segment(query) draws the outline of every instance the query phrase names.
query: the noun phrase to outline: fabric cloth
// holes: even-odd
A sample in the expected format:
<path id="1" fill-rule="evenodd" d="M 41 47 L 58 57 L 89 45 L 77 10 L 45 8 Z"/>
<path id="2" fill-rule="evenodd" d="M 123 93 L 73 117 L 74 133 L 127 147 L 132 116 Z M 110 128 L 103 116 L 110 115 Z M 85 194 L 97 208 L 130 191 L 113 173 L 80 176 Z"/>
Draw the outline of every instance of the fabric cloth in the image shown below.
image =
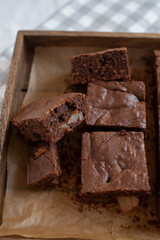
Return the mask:
<path id="1" fill-rule="evenodd" d="M 92 31 L 115 32 L 145 32 L 160 33 L 160 2 L 155 0 L 135 0 L 131 1 L 125 0 L 54 0 L 26 0 L 28 1 L 22 0 L 1 0 L 0 5 L 0 80 L 0 111 L 1 109 L 4 95 L 7 81 L 10 64 L 16 36 L 18 30 L 56 30 L 79 31 Z"/>

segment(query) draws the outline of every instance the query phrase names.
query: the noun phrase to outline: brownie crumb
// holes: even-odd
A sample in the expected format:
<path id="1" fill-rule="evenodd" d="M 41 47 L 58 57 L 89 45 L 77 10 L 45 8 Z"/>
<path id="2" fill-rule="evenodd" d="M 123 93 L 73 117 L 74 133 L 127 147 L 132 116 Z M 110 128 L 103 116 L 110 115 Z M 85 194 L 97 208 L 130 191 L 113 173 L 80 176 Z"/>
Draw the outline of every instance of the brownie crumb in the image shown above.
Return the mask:
<path id="1" fill-rule="evenodd" d="M 127 135 L 127 134 L 126 130 L 122 129 L 120 132 L 120 135 L 123 136 Z"/>

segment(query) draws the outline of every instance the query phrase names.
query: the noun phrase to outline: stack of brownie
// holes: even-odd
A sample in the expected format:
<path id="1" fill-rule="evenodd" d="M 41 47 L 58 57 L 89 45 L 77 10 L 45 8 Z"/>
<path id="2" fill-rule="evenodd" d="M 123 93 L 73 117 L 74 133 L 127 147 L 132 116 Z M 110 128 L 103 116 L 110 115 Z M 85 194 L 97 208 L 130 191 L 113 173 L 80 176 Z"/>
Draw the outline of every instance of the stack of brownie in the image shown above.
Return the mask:
<path id="1" fill-rule="evenodd" d="M 29 143 L 29 155 L 27 163 L 27 185 L 34 186 L 40 189 L 48 189 L 52 188 L 59 183 L 59 177 L 62 173 L 61 171 L 58 153 L 56 144 L 65 134 L 73 129 L 83 121 L 88 111 L 88 107 L 87 98 L 84 94 L 80 93 L 70 93 L 55 97 L 49 98 L 36 101 L 30 104 L 25 107 L 18 113 L 13 117 L 12 122 L 13 126 L 15 126 L 23 136 L 25 140 Z"/>
<path id="2" fill-rule="evenodd" d="M 106 194 L 148 194 L 150 190 L 145 151 L 144 136 L 144 132 L 146 128 L 146 114 L 145 91 L 145 86 L 143 82 L 131 81 L 127 52 L 127 48 L 119 48 L 88 54 L 84 54 L 72 57 L 71 61 L 72 65 L 72 76 L 75 84 L 87 84 L 87 91 L 89 106 L 89 112 L 86 118 L 86 123 L 88 127 L 88 131 L 82 134 L 82 140 L 81 173 L 81 195 L 90 198 L 97 196 L 106 196 Z"/>

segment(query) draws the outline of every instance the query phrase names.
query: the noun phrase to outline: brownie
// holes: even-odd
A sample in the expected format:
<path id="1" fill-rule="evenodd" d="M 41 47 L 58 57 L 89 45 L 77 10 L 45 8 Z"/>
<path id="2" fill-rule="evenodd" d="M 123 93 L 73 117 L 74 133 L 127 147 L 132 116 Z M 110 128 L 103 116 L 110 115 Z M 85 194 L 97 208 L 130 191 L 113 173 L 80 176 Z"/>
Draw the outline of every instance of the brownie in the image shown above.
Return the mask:
<path id="1" fill-rule="evenodd" d="M 14 116 L 12 120 L 12 124 L 19 130 L 26 140 L 30 140 L 35 141 L 41 140 L 49 142 L 51 141 L 56 142 L 62 138 L 65 134 L 81 123 L 84 119 L 88 110 L 87 98 L 84 94 L 78 93 L 70 93 L 59 96 L 49 98 L 36 101 L 24 107 L 19 113 Z"/>
<path id="2" fill-rule="evenodd" d="M 38 142 L 34 142 L 30 143 L 29 150 L 29 155 L 27 165 L 27 184 L 30 186 L 34 186 L 40 189 L 48 189 L 52 188 L 56 185 L 58 185 L 59 181 L 58 177 L 61 175 L 61 171 L 60 167 L 59 158 L 57 150 L 57 147 L 55 143 L 49 143 L 40 141 Z"/>
<path id="3" fill-rule="evenodd" d="M 82 196 L 88 193 L 98 194 L 111 193 L 139 193 L 148 194 L 150 190 L 146 161 L 144 141 L 144 134 L 141 132 L 125 132 L 124 130 L 120 132 L 100 132 L 84 133 L 82 136 L 82 146 L 81 169 L 82 174 L 81 177 L 82 186 L 81 191 Z"/>
<path id="4" fill-rule="evenodd" d="M 155 74 L 156 78 L 157 92 L 157 96 L 158 104 L 160 104 L 160 51 L 158 50 L 154 50 L 155 62 Z"/>
<path id="5" fill-rule="evenodd" d="M 145 86 L 143 82 L 134 81 L 128 82 L 119 82 L 115 81 L 111 82 L 106 82 L 100 81 L 95 83 L 89 83 L 87 92 L 89 105 L 89 112 L 86 118 L 86 123 L 89 125 L 121 128 L 146 129 L 146 115 L 145 92 Z"/>
<path id="6" fill-rule="evenodd" d="M 159 175 L 160 173 L 160 105 L 158 105 L 158 156 L 159 162 L 158 160 L 159 170 Z M 159 190 L 160 192 L 160 188 L 159 186 Z M 160 180 L 159 181 L 160 183 Z"/>
<path id="7" fill-rule="evenodd" d="M 73 83 L 77 84 L 82 83 L 80 84 L 85 84 L 89 82 L 95 82 L 99 80 L 105 80 L 103 81 L 114 80 L 130 80 L 130 74 L 129 63 L 127 53 L 127 48 L 124 47 L 120 48 L 110 49 L 93 53 L 83 54 L 71 57 L 72 73 Z"/>

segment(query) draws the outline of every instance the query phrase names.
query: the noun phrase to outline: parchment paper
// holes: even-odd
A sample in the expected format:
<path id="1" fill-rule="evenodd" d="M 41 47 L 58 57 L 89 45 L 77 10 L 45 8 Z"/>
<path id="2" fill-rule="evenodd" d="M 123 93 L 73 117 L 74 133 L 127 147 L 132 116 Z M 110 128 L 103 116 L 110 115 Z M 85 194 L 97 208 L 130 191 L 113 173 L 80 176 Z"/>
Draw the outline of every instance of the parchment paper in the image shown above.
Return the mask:
<path id="1" fill-rule="evenodd" d="M 147 120 L 148 128 L 145 139 L 149 174 L 153 193 L 148 200 L 140 201 L 140 205 L 129 213 L 121 213 L 117 203 L 110 203 L 106 204 L 102 203 L 92 204 L 88 204 L 82 203 L 78 194 L 79 190 L 72 179 L 76 179 L 72 167 L 80 161 L 80 151 L 76 152 L 73 151 L 73 155 L 70 155 L 71 163 L 62 162 L 62 166 L 64 170 L 64 175 L 68 174 L 66 186 L 62 180 L 62 187 L 47 191 L 40 191 L 27 187 L 26 182 L 26 173 L 27 147 L 22 138 L 14 131 L 11 138 L 7 157 L 8 167 L 7 185 L 6 194 L 4 201 L 3 216 L 3 222 L 0 228 L 0 236 L 13 235 L 19 235 L 27 237 L 52 238 L 78 238 L 106 240 L 148 240 L 155 240 L 160 239 L 160 229 L 153 223 L 156 219 L 156 200 L 154 192 L 155 176 L 155 136 L 153 108 L 151 106 L 153 91 L 153 74 L 149 67 L 141 57 L 142 55 L 150 53 L 151 49 L 140 50 L 136 49 L 130 49 L 129 54 L 132 71 L 136 80 L 144 80 L 146 84 L 148 97 L 147 102 Z M 94 49 L 88 48 L 64 47 L 54 47 L 44 48 L 40 47 L 36 49 L 31 72 L 29 87 L 23 103 L 24 105 L 36 99 L 60 94 L 66 91 L 70 77 L 70 57 L 78 53 L 89 52 L 97 50 L 101 50 L 101 48 Z M 65 148 L 69 147 L 67 140 L 62 151 L 65 159 Z M 69 172 L 65 171 L 65 164 L 70 170 Z M 73 138 L 72 133 L 66 138 Z M 69 184 L 70 178 L 72 184 Z M 66 158 L 68 157 L 66 152 Z"/>

